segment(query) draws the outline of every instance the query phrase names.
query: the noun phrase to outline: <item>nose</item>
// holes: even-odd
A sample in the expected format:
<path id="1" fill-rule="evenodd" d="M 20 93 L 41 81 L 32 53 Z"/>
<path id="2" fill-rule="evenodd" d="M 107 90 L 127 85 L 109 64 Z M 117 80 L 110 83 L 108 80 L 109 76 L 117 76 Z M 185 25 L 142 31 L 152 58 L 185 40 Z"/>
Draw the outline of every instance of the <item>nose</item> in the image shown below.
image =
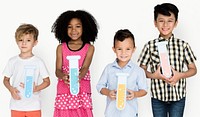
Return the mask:
<path id="1" fill-rule="evenodd" d="M 22 44 L 24 44 L 25 46 L 26 43 L 25 39 L 24 41 L 23 39 Z"/>
<path id="2" fill-rule="evenodd" d="M 126 50 L 122 50 L 122 54 L 126 54 Z"/>
<path id="3" fill-rule="evenodd" d="M 72 31 L 75 31 L 75 27 L 72 27 Z"/>
<path id="4" fill-rule="evenodd" d="M 168 22 L 164 22 L 164 26 L 167 26 L 168 24 Z"/>

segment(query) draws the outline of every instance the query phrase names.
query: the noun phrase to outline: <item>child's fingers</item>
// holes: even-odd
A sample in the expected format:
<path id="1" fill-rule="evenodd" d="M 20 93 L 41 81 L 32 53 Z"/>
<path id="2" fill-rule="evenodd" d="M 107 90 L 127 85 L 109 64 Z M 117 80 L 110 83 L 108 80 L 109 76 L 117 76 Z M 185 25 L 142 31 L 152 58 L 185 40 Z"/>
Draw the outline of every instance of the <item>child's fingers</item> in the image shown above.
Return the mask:
<path id="1" fill-rule="evenodd" d="M 63 79 L 65 81 L 69 79 L 69 77 L 68 76 L 64 76 Z"/>
<path id="2" fill-rule="evenodd" d="M 18 100 L 20 100 L 21 99 L 19 95 L 19 93 L 20 91 L 16 89 L 18 88 L 14 88 L 13 92 L 11 94 L 13 98 L 13 99 Z"/>
<path id="3" fill-rule="evenodd" d="M 126 99 L 128 100 L 132 100 L 134 97 L 134 95 L 130 94 L 128 95 L 127 95 Z"/>
<path id="4" fill-rule="evenodd" d="M 65 84 L 69 84 L 70 81 L 69 80 L 65 80 L 64 82 Z"/>
<path id="5" fill-rule="evenodd" d="M 13 95 L 13 99 L 18 100 L 22 99 L 21 98 L 18 94 L 14 94 L 16 95 Z"/>
<path id="6" fill-rule="evenodd" d="M 24 88 L 24 83 L 20 82 L 20 85 L 19 86 L 23 88 Z"/>
<path id="7" fill-rule="evenodd" d="M 65 84 L 69 84 L 69 75 L 67 75 L 63 77 L 64 82 Z"/>
<path id="8" fill-rule="evenodd" d="M 128 95 L 127 93 L 126 99 L 128 100 L 132 100 L 134 97 L 134 91 L 129 89 L 127 89 Z"/>
<path id="9" fill-rule="evenodd" d="M 115 100 L 116 98 L 116 90 L 113 90 L 109 92 L 109 96 L 111 100 Z"/>

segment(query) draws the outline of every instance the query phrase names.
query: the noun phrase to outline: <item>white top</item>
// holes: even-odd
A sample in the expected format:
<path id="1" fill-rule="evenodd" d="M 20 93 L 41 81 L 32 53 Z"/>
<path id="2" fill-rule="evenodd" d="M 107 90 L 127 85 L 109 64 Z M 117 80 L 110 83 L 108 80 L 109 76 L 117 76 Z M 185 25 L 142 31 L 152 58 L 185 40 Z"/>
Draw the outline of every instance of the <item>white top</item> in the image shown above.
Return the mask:
<path id="1" fill-rule="evenodd" d="M 42 59 L 38 58 L 39 57 L 34 56 L 28 59 L 23 59 L 18 56 L 13 56 L 15 57 L 10 58 L 3 72 L 3 76 L 10 78 L 11 84 L 12 86 L 17 88 L 20 92 L 19 94 L 21 98 L 21 100 L 14 100 L 11 96 L 10 104 L 10 108 L 11 110 L 26 111 L 39 110 L 41 109 L 40 96 L 40 92 L 35 92 L 32 96 L 31 98 L 26 98 L 24 95 L 24 90 L 23 88 L 19 86 L 21 81 L 22 82 L 24 83 L 25 79 L 25 72 L 26 66 L 35 66 L 35 71 L 34 76 L 35 76 L 34 80 L 36 85 L 38 85 L 42 83 L 43 78 L 45 78 L 49 77 L 49 74 L 47 69 Z"/>

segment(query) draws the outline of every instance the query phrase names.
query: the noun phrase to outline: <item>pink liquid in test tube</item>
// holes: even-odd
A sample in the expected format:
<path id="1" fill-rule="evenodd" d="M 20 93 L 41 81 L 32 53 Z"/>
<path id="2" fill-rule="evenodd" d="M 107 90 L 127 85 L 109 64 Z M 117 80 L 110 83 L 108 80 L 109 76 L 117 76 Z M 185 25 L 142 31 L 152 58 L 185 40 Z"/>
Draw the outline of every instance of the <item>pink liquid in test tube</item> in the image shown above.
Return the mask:
<path id="1" fill-rule="evenodd" d="M 157 45 L 160 59 L 160 63 L 162 71 L 162 73 L 165 77 L 170 78 L 172 74 L 171 69 L 169 58 L 167 47 L 167 43 L 169 43 L 165 41 L 163 42 L 159 42 L 155 44 Z"/>

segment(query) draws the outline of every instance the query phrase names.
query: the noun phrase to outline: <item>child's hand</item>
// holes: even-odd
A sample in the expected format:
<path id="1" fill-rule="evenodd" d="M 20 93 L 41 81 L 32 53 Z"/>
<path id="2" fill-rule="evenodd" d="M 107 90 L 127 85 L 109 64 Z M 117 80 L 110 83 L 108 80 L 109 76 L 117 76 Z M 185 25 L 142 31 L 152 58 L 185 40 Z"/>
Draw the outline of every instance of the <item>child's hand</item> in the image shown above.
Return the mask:
<path id="1" fill-rule="evenodd" d="M 134 91 L 127 89 L 128 94 L 126 98 L 128 100 L 130 100 L 134 99 L 135 95 L 134 96 Z"/>
<path id="2" fill-rule="evenodd" d="M 33 92 L 38 92 L 37 87 L 35 84 L 35 83 L 34 81 L 33 88 Z M 20 83 L 20 87 L 24 88 L 25 84 L 21 82 Z"/>
<path id="3" fill-rule="evenodd" d="M 83 77 L 83 76 L 79 70 L 79 74 L 78 78 L 79 78 L 78 82 L 80 83 L 80 82 Z"/>
<path id="4" fill-rule="evenodd" d="M 37 87 L 38 87 L 35 83 L 35 81 L 33 87 L 33 92 L 38 92 L 39 91 Z"/>
<path id="5" fill-rule="evenodd" d="M 63 78 L 62 76 L 62 81 L 63 79 L 65 84 L 69 84 L 70 80 L 69 79 L 69 75 L 68 74 L 64 74 Z"/>
<path id="6" fill-rule="evenodd" d="M 21 81 L 19 86 L 22 88 L 24 88 L 24 83 L 22 82 Z"/>
<path id="7" fill-rule="evenodd" d="M 13 99 L 18 100 L 22 99 L 21 98 L 18 93 L 21 92 L 16 88 L 11 88 L 10 90 L 11 96 L 12 94 Z"/>
<path id="8" fill-rule="evenodd" d="M 169 83 L 169 78 L 166 78 L 163 74 L 162 75 L 160 70 L 161 70 L 160 66 L 159 65 L 158 68 L 153 74 L 154 78 L 163 80 L 164 81 L 167 83 Z"/>
<path id="9" fill-rule="evenodd" d="M 116 100 L 116 90 L 110 90 L 108 96 L 111 100 Z"/>
<path id="10" fill-rule="evenodd" d="M 169 84 L 173 86 L 181 79 L 181 74 L 178 72 L 174 70 L 176 69 L 172 68 L 173 75 L 170 79 L 169 77 Z"/>

